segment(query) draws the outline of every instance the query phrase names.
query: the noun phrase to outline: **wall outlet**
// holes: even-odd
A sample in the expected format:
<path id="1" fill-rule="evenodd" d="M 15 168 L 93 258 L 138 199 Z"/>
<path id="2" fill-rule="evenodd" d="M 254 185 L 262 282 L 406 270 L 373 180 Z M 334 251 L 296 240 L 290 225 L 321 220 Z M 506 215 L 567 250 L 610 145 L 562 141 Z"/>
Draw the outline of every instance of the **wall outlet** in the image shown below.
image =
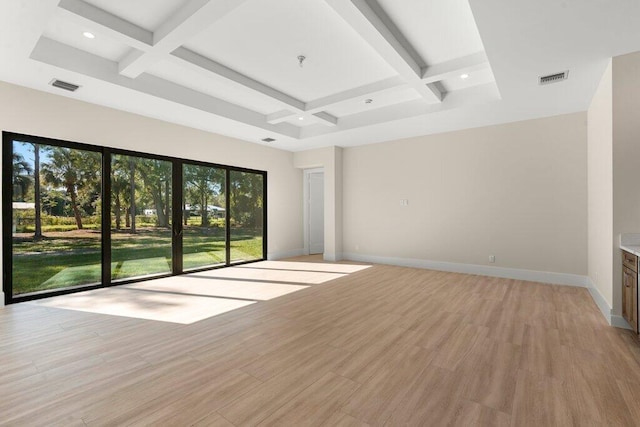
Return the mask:
<path id="1" fill-rule="evenodd" d="M 409 202 L 408 204 L 408 199 L 401 199 L 400 201 L 400 205 L 403 206 L 408 206 Z"/>
<path id="2" fill-rule="evenodd" d="M 489 263 L 495 263 L 495 257 L 494 255 L 490 255 L 489 258 Z"/>

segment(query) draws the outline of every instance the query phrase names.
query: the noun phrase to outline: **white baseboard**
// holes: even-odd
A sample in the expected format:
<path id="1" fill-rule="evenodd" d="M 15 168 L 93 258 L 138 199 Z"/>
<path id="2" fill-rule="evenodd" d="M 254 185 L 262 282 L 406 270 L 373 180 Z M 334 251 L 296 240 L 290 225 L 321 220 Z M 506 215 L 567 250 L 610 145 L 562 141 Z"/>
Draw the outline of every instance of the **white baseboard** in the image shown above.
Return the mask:
<path id="1" fill-rule="evenodd" d="M 298 248 L 300 249 L 296 249 L 287 251 L 268 253 L 267 255 L 267 259 L 270 260 L 276 260 L 304 255 L 305 253 L 304 248 Z"/>
<path id="2" fill-rule="evenodd" d="M 610 325 L 615 327 L 632 330 L 630 329 L 632 329 L 628 322 L 621 316 L 616 315 L 612 315 Z"/>
<path id="3" fill-rule="evenodd" d="M 343 257 L 342 253 L 336 253 L 334 254 L 325 252 L 323 255 L 323 259 L 324 261 L 333 262 L 341 261 L 343 258 Z"/>
<path id="4" fill-rule="evenodd" d="M 489 266 L 457 263 L 419 259 L 385 257 L 352 253 L 344 253 L 344 259 L 349 260 L 382 264 L 386 264 L 409 267 L 430 269 L 442 271 L 489 276 L 553 284 L 585 287 L 589 288 L 589 277 L 580 275 L 530 270 Z"/>
<path id="5" fill-rule="evenodd" d="M 589 278 L 589 284 L 588 288 L 589 292 L 597 306 L 600 310 L 608 324 L 614 326 L 618 326 L 613 324 L 613 317 L 620 318 L 625 323 L 627 328 L 629 326 L 623 318 L 619 316 L 612 316 L 612 309 L 607 302 L 590 278 Z M 621 325 L 617 327 L 622 327 Z"/>

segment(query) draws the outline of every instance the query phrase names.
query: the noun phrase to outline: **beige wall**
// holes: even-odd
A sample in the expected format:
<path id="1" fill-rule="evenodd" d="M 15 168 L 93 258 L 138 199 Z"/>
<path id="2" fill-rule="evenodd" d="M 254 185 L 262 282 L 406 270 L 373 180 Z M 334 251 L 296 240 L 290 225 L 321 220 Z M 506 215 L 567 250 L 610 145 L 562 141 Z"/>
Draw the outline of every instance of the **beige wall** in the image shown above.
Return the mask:
<path id="1" fill-rule="evenodd" d="M 294 167 L 292 153 L 132 114 L 0 82 L 0 130 L 34 135 L 171 156 L 263 170 L 268 171 L 268 253 L 271 258 L 301 254 L 303 246 L 302 227 L 302 172 Z"/>
<path id="2" fill-rule="evenodd" d="M 608 305 L 609 311 L 613 305 L 613 290 L 612 286 L 613 274 L 613 163 L 613 120 L 612 105 L 613 101 L 612 84 L 612 67 L 610 63 L 605 72 L 588 111 L 588 258 L 588 274 L 594 286 Z"/>
<path id="3" fill-rule="evenodd" d="M 621 314 L 621 253 L 618 247 L 620 233 L 640 233 L 640 86 L 637 81 L 640 74 L 640 52 L 613 58 L 612 72 L 613 88 L 613 247 L 613 308 L 616 315 Z"/>
<path id="4" fill-rule="evenodd" d="M 587 142 L 586 112 L 561 116 L 344 149 L 343 158 L 343 239 L 345 258 L 363 258 L 370 256 L 441 261 L 580 275 L 587 275 Z M 488 255 L 496 255 L 496 264 L 488 264 Z M 400 199 L 408 199 L 408 206 L 400 206 Z"/>

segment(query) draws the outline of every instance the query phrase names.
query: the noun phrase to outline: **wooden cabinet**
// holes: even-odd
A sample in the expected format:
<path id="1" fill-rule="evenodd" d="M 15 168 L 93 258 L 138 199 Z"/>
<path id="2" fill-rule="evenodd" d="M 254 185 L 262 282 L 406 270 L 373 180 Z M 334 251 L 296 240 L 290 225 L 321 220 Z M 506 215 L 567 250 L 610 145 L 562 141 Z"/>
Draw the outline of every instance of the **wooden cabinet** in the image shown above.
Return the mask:
<path id="1" fill-rule="evenodd" d="M 623 316 L 631 326 L 634 332 L 638 333 L 638 285 L 637 281 L 638 277 L 638 257 L 623 250 L 623 263 L 622 298 L 622 314 Z"/>

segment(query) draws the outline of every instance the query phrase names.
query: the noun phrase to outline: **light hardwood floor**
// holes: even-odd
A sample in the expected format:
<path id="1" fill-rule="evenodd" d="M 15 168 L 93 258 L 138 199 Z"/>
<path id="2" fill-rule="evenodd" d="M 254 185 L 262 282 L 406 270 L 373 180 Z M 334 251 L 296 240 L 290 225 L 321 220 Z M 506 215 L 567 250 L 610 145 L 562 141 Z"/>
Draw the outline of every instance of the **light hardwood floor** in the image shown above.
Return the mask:
<path id="1" fill-rule="evenodd" d="M 0 425 L 168 425 L 228 426 L 241 425 L 325 426 L 394 425 L 527 426 L 573 425 L 640 426 L 640 347 L 631 333 L 608 326 L 585 289 L 399 267 L 375 265 L 367 269 L 290 294 L 186 325 L 81 312 L 21 303 L 0 309 Z"/>

